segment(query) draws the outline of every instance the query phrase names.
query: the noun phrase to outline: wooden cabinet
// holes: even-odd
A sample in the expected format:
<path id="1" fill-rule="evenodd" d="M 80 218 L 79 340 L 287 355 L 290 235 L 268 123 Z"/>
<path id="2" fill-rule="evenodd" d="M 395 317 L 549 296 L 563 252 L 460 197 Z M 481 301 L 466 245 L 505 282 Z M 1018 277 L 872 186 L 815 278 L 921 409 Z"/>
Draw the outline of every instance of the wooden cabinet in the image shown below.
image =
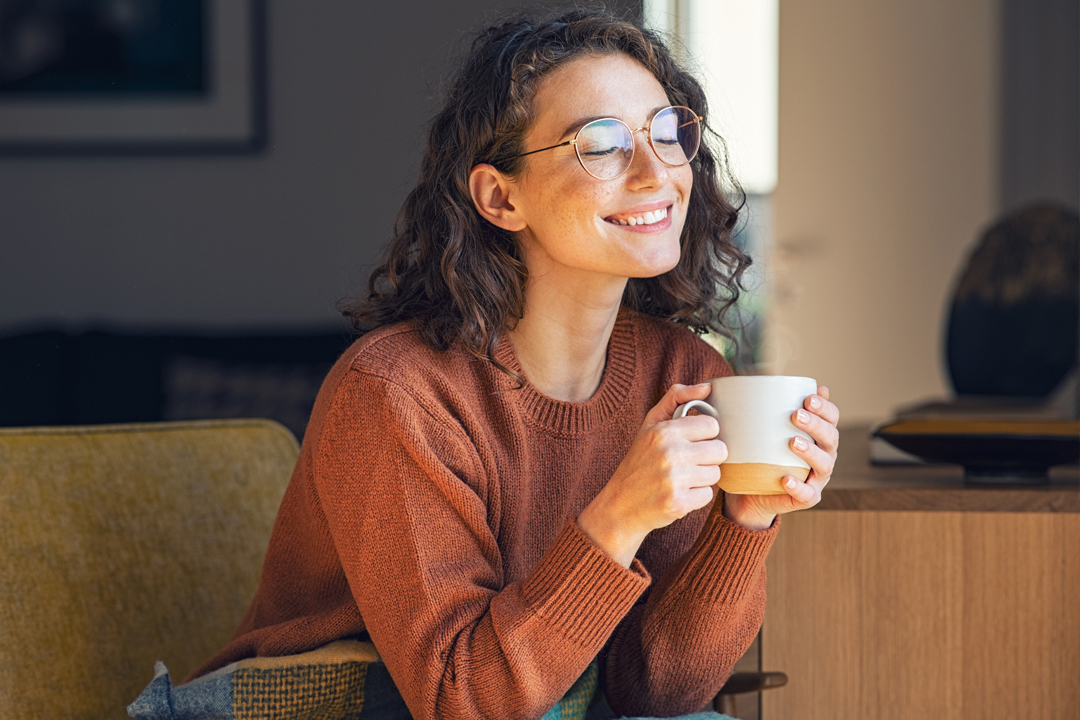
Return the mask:
<path id="1" fill-rule="evenodd" d="M 842 433 L 841 461 L 819 508 L 786 516 L 768 562 L 768 601 L 761 643 L 763 668 L 787 672 L 789 685 L 763 694 L 762 718 L 812 720 L 915 718 L 1080 718 L 1080 478 L 1074 468 L 1054 471 L 1052 485 L 1028 488 L 964 488 L 959 468 L 871 468 L 867 461 L 865 430 Z"/>

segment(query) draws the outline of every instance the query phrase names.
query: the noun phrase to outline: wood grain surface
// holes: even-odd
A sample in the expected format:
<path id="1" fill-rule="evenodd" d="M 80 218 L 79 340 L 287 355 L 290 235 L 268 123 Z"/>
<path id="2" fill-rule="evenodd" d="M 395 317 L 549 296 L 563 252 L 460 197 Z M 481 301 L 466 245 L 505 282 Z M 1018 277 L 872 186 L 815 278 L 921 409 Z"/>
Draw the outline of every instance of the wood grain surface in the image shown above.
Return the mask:
<path id="1" fill-rule="evenodd" d="M 821 720 L 912 718 L 1080 718 L 1080 514 L 1071 513 L 811 511 L 787 515 L 768 561 L 768 603 L 762 637 L 763 666 L 788 673 L 789 685 L 763 694 L 762 718 Z"/>

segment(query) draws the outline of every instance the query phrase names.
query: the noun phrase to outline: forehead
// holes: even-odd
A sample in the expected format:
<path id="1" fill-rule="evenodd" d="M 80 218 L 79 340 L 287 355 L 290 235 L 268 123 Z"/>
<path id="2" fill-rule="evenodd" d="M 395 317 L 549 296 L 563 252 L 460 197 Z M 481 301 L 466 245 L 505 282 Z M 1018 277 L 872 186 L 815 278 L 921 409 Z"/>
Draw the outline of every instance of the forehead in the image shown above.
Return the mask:
<path id="1" fill-rule="evenodd" d="M 654 109 L 669 103 L 664 89 L 650 71 L 637 61 L 624 54 L 576 57 L 543 78 L 534 100 L 535 121 L 531 134 L 541 138 L 556 139 L 575 121 L 598 117 L 616 117 L 636 128 L 645 125 Z"/>

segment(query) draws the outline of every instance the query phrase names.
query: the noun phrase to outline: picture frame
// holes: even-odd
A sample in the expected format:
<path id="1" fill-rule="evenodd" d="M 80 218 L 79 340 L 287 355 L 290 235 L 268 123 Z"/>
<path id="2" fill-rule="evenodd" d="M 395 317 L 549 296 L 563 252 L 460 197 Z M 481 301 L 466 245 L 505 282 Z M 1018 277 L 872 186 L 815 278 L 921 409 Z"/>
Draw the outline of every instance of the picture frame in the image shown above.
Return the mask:
<path id="1" fill-rule="evenodd" d="M 195 87 L 181 87 L 153 77 L 163 63 L 134 64 L 132 69 L 118 65 L 114 37 L 102 43 L 111 61 L 107 70 L 121 78 L 119 82 L 100 71 L 88 81 L 79 75 L 80 56 L 64 63 L 76 69 L 49 80 L 53 85 L 28 91 L 0 76 L 0 155 L 57 154 L 168 154 L 253 153 L 265 149 L 267 137 L 265 57 L 265 0 L 201 0 L 201 5 L 171 5 L 177 0 L 156 0 L 164 12 L 196 13 L 197 24 L 178 40 L 172 26 L 156 32 L 172 33 L 164 41 L 154 38 L 144 42 L 142 56 L 162 54 L 159 48 L 185 42 L 199 46 L 184 52 L 196 53 L 198 79 Z M 123 4 L 85 0 L 75 6 L 85 16 L 98 7 L 113 12 Z M 68 28 L 73 24 L 70 17 L 55 20 L 56 27 Z M 38 35 L 48 31 L 47 22 L 38 21 Z M 102 23 L 94 17 L 95 31 Z"/>

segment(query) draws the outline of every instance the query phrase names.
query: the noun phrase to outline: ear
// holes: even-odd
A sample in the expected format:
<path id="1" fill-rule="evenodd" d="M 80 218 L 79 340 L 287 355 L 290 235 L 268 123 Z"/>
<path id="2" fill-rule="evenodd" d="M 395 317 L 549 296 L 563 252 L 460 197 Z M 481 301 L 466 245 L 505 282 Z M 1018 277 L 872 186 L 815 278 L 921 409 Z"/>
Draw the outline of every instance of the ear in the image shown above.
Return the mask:
<path id="1" fill-rule="evenodd" d="M 527 225 L 520 211 L 512 201 L 511 195 L 514 184 L 502 173 L 490 164 L 478 164 L 471 169 L 469 177 L 469 186 L 471 197 L 478 212 L 491 223 L 510 232 L 522 231 Z"/>

